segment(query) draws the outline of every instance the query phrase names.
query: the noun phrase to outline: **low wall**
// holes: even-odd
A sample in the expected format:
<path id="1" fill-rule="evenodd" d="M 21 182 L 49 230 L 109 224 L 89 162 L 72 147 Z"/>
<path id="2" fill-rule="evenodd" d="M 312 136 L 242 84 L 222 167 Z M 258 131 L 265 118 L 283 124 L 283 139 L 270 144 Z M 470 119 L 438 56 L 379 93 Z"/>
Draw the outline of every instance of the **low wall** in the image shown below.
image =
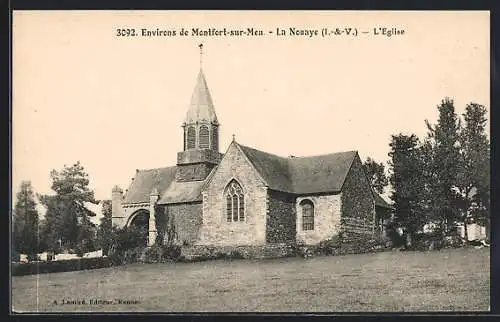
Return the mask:
<path id="1" fill-rule="evenodd" d="M 183 246 L 181 249 L 181 256 L 184 260 L 189 261 L 204 260 L 222 258 L 258 259 L 271 258 L 278 258 L 292 256 L 296 253 L 292 245 L 282 243 L 284 244 L 270 244 L 262 246 L 203 246 L 199 245 L 191 246 Z"/>
<path id="2" fill-rule="evenodd" d="M 44 261 L 24 263 L 12 263 L 12 276 L 17 276 L 38 274 L 59 272 L 76 271 L 80 270 L 104 268 L 112 266 L 111 260 L 107 257 L 100 257 L 98 258 L 83 258 L 66 260 L 52 261 Z"/>
<path id="3" fill-rule="evenodd" d="M 279 258 L 295 256 L 328 255 L 341 255 L 369 253 L 387 251 L 385 247 L 378 245 L 369 245 L 356 241 L 358 242 L 344 243 L 339 247 L 317 245 L 313 246 L 299 246 L 285 243 L 273 244 L 269 244 L 262 246 L 202 246 L 198 245 L 194 246 L 183 246 L 181 249 L 181 260 L 186 261 L 198 261 L 216 259 L 260 259 Z"/>

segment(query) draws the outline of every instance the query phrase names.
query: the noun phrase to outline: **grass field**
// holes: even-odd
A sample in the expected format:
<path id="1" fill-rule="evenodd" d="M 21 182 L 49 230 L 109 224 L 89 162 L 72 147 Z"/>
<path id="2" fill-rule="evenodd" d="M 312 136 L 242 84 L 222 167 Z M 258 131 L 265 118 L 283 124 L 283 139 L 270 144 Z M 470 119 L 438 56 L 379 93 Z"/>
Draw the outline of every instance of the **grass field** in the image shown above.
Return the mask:
<path id="1" fill-rule="evenodd" d="M 490 274 L 489 248 L 481 249 L 461 249 L 430 252 L 387 252 L 371 254 L 308 258 L 291 258 L 259 261 L 255 260 L 215 261 L 197 263 L 157 264 L 138 264 L 94 270 L 12 277 L 12 307 L 17 312 L 126 311 L 189 312 L 226 311 L 249 312 L 292 312 L 301 311 L 330 312 L 451 311 L 485 311 L 489 310 Z M 107 304 L 96 304 L 90 300 L 106 300 Z M 122 304 L 119 300 L 129 301 Z"/>

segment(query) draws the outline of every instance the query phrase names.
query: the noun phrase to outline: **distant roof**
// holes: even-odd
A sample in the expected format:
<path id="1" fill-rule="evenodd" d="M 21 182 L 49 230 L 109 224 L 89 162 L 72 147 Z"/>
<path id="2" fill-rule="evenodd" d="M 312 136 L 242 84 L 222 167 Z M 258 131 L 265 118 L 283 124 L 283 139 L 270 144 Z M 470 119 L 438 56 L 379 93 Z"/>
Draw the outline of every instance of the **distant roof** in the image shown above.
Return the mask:
<path id="1" fill-rule="evenodd" d="M 253 165 L 266 182 L 271 189 L 276 190 L 300 194 L 330 192 L 340 192 L 353 160 L 357 153 L 356 151 L 341 152 L 315 156 L 305 157 L 283 157 L 261 151 L 239 144 L 238 144 Z"/>
<path id="2" fill-rule="evenodd" d="M 185 120 L 185 124 L 193 123 L 201 121 L 206 121 L 211 123 L 218 124 L 218 122 L 213 103 L 207 84 L 203 71 L 200 69 L 198 76 L 196 85 L 192 95 L 190 104 Z"/>
<path id="3" fill-rule="evenodd" d="M 372 188 L 372 192 L 375 200 L 375 205 L 379 207 L 382 207 L 388 209 L 393 209 L 393 206 L 388 203 L 373 189 Z"/>
<path id="4" fill-rule="evenodd" d="M 145 170 L 138 170 L 124 197 L 124 203 L 138 203 L 149 202 L 149 196 L 155 187 L 160 195 L 163 193 L 175 178 L 177 167 L 173 166 L 169 167 Z"/>

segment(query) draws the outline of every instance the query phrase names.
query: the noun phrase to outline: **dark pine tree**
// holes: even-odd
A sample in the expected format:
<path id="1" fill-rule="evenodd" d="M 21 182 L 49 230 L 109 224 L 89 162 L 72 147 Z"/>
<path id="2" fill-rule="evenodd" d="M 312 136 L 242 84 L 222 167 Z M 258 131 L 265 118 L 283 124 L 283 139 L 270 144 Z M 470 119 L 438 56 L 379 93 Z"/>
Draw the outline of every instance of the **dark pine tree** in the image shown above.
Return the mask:
<path id="1" fill-rule="evenodd" d="M 421 153 L 419 149 L 419 139 L 414 134 L 408 135 L 399 134 L 392 136 L 390 146 L 391 149 L 389 153 L 391 170 L 389 180 L 393 189 L 391 197 L 394 203 L 395 211 L 395 223 L 399 226 L 403 228 L 404 233 L 408 238 L 410 244 L 413 239 L 415 233 L 421 229 L 425 223 L 425 214 L 421 206 L 421 191 L 423 186 Z"/>
<path id="2" fill-rule="evenodd" d="M 13 215 L 13 244 L 15 252 L 31 255 L 39 253 L 39 230 L 38 232 L 39 224 L 39 216 L 37 211 L 35 198 L 32 186 L 30 181 L 23 181 L 20 186 L 20 190 L 17 194 L 17 199 Z"/>
<path id="3" fill-rule="evenodd" d="M 385 173 L 385 167 L 383 163 L 378 163 L 374 160 L 372 158 L 368 157 L 366 161 L 363 163 L 363 167 L 366 174 L 371 184 L 373 189 L 379 194 L 383 194 L 385 187 L 389 184 L 388 179 Z"/>
<path id="4" fill-rule="evenodd" d="M 431 202 L 432 214 L 434 221 L 439 222 L 442 229 L 446 231 L 454 227 L 459 218 L 459 201 L 458 194 L 456 190 L 457 177 L 460 164 L 459 157 L 459 120 L 456 115 L 453 100 L 445 98 L 438 107 L 439 117 L 436 125 L 434 126 L 427 121 L 428 133 L 427 139 L 431 147 L 430 154 L 430 159 L 433 163 L 429 165 L 433 174 L 433 181 L 429 186 L 432 198 Z"/>
<path id="5" fill-rule="evenodd" d="M 86 234 L 89 212 L 83 203 L 88 202 L 95 202 L 94 197 L 94 193 L 88 187 L 89 182 L 88 175 L 79 161 L 71 166 L 66 166 L 60 171 L 53 170 L 50 174 L 52 181 L 52 190 L 56 193 L 53 195 L 46 195 L 41 197 L 41 201 L 47 206 L 45 232 L 47 245 L 53 250 L 58 250 L 60 243 L 62 248 L 69 249 L 76 248 L 79 242 L 79 237 Z"/>
<path id="6" fill-rule="evenodd" d="M 467 222 L 472 219 L 484 225 L 489 228 L 489 219 L 490 215 L 489 211 L 490 171 L 490 155 L 488 137 L 486 133 L 487 111 L 485 107 L 478 104 L 472 103 L 466 106 L 466 112 L 463 114 L 464 124 L 462 128 L 461 126 L 459 139 L 460 143 L 460 165 L 458 170 L 457 183 L 458 192 L 459 190 L 461 221 L 464 225 L 465 235 L 465 239 L 468 240 Z"/>

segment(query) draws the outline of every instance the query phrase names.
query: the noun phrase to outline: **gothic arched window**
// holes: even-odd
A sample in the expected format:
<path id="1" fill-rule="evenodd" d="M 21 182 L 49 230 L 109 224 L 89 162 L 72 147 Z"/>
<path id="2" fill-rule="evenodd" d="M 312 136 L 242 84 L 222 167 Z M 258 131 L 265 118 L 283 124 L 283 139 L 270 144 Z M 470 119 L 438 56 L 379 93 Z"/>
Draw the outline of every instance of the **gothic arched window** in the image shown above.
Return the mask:
<path id="1" fill-rule="evenodd" d="M 194 149 L 196 144 L 196 131 L 194 127 L 193 126 L 189 126 L 187 132 L 187 149 Z"/>
<path id="2" fill-rule="evenodd" d="M 302 214 L 302 229 L 305 230 L 314 230 L 314 206 L 311 200 L 306 199 L 300 202 L 300 203 Z"/>
<path id="3" fill-rule="evenodd" d="M 206 125 L 202 125 L 199 130 L 199 148 L 202 149 L 208 149 L 209 147 L 209 130 L 207 126 Z"/>
<path id="4" fill-rule="evenodd" d="M 233 180 L 227 185 L 225 193 L 226 203 L 226 218 L 227 222 L 235 222 L 239 221 L 241 222 L 245 221 L 245 205 L 243 189 L 242 188 L 237 181 Z"/>

